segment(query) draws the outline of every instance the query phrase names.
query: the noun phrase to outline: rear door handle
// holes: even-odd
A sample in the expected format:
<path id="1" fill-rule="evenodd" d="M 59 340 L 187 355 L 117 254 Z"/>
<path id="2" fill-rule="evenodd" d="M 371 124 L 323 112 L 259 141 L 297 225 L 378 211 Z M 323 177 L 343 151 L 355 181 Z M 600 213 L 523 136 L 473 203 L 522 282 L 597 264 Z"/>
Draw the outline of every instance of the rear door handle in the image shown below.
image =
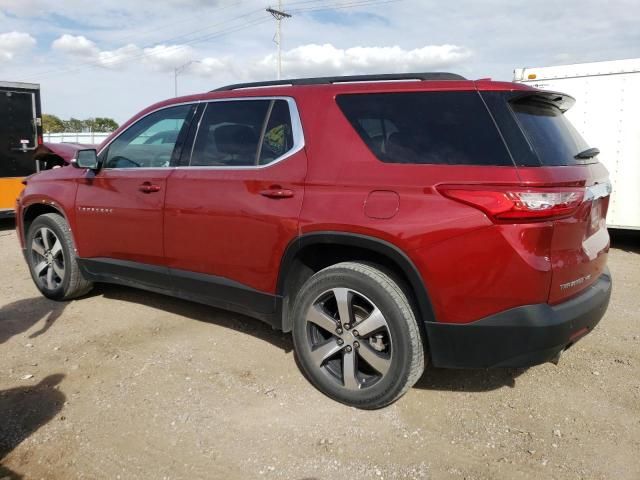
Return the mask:
<path id="1" fill-rule="evenodd" d="M 289 189 L 285 189 L 277 187 L 272 187 L 272 188 L 260 191 L 260 194 L 268 198 L 278 199 L 285 198 L 289 198 L 294 196 L 294 191 Z"/>
<path id="2" fill-rule="evenodd" d="M 139 186 L 139 190 L 144 193 L 152 193 L 159 192 L 161 188 L 159 187 L 161 186 L 153 184 L 150 182 L 145 182 Z"/>

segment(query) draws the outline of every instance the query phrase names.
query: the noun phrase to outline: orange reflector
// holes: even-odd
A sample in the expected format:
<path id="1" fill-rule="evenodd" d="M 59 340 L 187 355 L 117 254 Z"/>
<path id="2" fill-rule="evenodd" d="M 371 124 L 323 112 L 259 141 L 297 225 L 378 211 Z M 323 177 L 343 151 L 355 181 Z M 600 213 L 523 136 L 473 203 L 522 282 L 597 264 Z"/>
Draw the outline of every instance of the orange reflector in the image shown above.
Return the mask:
<path id="1" fill-rule="evenodd" d="M 528 75 L 528 79 L 532 80 L 537 78 L 537 75 L 532 73 Z"/>

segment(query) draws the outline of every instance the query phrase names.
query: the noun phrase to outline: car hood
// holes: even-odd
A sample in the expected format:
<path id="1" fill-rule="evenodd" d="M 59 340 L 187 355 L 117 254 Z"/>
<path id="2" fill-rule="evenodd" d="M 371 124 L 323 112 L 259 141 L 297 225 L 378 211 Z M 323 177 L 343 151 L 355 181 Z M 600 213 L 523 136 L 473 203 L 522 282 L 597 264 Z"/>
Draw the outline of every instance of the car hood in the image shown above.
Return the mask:
<path id="1" fill-rule="evenodd" d="M 54 155 L 61 158 L 68 165 L 78 150 L 95 148 L 99 145 L 72 143 L 45 143 L 38 146 L 34 154 L 34 158 L 37 160 L 45 159 L 47 156 Z"/>

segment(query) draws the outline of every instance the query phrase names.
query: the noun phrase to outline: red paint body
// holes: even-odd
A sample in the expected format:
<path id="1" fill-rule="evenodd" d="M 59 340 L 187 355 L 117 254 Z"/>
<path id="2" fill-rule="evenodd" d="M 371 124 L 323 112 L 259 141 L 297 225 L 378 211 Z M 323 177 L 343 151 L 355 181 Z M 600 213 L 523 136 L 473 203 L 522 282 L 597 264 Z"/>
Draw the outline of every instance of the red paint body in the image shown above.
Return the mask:
<path id="1" fill-rule="evenodd" d="M 165 253 L 167 265 L 173 268 L 216 275 L 234 280 L 257 290 L 274 293 L 281 259 L 286 247 L 298 235 L 298 220 L 302 207 L 305 189 L 304 183 L 307 167 L 307 158 L 303 150 L 293 156 L 268 168 L 249 170 L 222 169 L 218 170 L 199 170 L 183 169 L 174 171 L 169 181 L 165 206 Z M 279 187 L 293 191 L 293 197 L 275 200 L 260 193 L 272 187 Z"/>
<path id="2" fill-rule="evenodd" d="M 433 81 L 427 82 L 370 83 L 266 88 L 219 92 L 174 99 L 149 107 L 121 127 L 101 147 L 146 113 L 171 104 L 226 98 L 280 96 L 293 97 L 299 110 L 305 138 L 305 148 L 288 159 L 265 168 L 250 170 L 237 169 L 203 170 L 185 168 L 102 170 L 96 174 L 75 168 L 55 169 L 30 178 L 17 212 L 21 232 L 23 211 L 35 203 L 54 202 L 67 218 L 75 238 L 80 258 L 104 257 L 135 261 L 224 277 L 259 291 L 275 294 L 282 257 L 288 245 L 302 234 L 327 231 L 356 233 L 387 241 L 405 253 L 417 268 L 429 294 L 437 322 L 468 323 L 515 306 L 543 303 L 558 303 L 577 294 L 597 279 L 605 267 L 609 241 L 603 222 L 594 234 L 585 234 L 592 202 L 585 202 L 576 213 L 565 219 L 532 223 L 495 223 L 480 210 L 442 196 L 435 187 L 448 184 L 553 186 L 558 185 L 589 186 L 608 177 L 602 164 L 566 167 L 518 167 L 394 164 L 380 162 L 363 142 L 335 103 L 337 93 L 450 90 L 532 90 L 524 85 L 485 81 Z M 271 199 L 260 192 L 272 188 L 290 190 L 294 194 L 287 198 Z M 146 181 L 160 189 L 147 194 L 139 189 Z M 589 278 L 573 288 L 559 287 L 580 277 Z"/>

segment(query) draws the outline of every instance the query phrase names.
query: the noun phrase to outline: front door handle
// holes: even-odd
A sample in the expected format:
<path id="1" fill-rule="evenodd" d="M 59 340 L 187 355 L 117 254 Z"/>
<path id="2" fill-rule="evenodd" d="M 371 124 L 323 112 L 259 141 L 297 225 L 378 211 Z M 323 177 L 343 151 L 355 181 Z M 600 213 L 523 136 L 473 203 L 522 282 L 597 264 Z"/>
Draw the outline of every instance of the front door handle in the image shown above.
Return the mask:
<path id="1" fill-rule="evenodd" d="M 260 194 L 265 197 L 275 199 L 290 198 L 294 196 L 294 191 L 289 189 L 285 189 L 278 187 L 272 187 L 272 188 L 260 191 Z"/>
<path id="2" fill-rule="evenodd" d="M 145 182 L 139 186 L 139 190 L 144 193 L 152 193 L 159 192 L 161 188 L 159 187 L 161 186 L 153 184 L 150 182 Z"/>

